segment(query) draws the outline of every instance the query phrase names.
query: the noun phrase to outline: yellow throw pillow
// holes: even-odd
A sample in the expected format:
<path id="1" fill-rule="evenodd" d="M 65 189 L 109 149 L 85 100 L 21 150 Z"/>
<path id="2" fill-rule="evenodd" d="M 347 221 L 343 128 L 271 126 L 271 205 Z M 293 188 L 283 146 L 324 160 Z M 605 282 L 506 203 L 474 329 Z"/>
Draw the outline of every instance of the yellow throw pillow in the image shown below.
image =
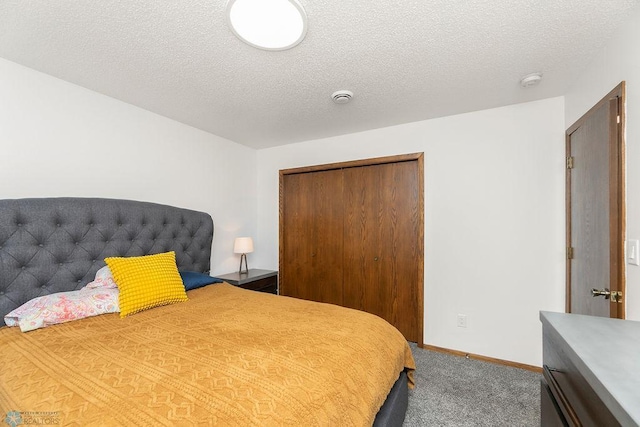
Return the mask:
<path id="1" fill-rule="evenodd" d="M 104 260 L 111 271 L 119 290 L 120 318 L 151 308 L 188 300 L 183 283 L 179 274 L 175 259 L 175 252 L 171 252 L 135 257 L 109 257 Z"/>

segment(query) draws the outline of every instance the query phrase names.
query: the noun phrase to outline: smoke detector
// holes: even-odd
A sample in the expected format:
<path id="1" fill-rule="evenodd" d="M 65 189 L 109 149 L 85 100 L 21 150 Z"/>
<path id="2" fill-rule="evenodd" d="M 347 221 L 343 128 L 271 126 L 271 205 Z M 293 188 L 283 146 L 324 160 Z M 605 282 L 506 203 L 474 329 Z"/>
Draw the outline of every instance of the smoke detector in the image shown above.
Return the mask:
<path id="1" fill-rule="evenodd" d="M 353 93 L 351 91 L 345 90 L 340 90 L 333 93 L 332 96 L 333 101 L 337 104 L 345 104 L 349 102 L 353 97 Z"/>
<path id="2" fill-rule="evenodd" d="M 532 73 L 523 77 L 520 81 L 520 85 L 524 88 L 526 88 L 534 86 L 538 84 L 539 84 L 542 79 L 542 73 Z"/>

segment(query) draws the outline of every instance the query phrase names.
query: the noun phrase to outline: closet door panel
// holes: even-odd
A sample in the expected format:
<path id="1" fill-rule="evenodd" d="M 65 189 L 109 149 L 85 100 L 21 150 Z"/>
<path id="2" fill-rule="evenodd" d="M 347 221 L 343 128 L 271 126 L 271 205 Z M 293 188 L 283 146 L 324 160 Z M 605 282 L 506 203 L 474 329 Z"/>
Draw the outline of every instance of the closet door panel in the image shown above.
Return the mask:
<path id="1" fill-rule="evenodd" d="M 281 266 L 282 273 L 280 285 L 282 294 L 304 299 L 337 304 L 342 304 L 342 233 L 343 229 L 342 216 L 342 174 L 340 170 L 325 171 L 294 174 L 285 176 L 283 190 L 283 224 L 285 228 Z"/>
<path id="2" fill-rule="evenodd" d="M 419 175 L 416 162 L 401 162 L 345 169 L 345 201 L 344 300 L 346 306 L 366 311 L 380 316 L 396 327 L 411 341 L 420 342 L 420 329 L 418 323 L 422 321 L 418 304 L 420 297 L 418 290 L 420 270 L 419 266 L 421 246 L 420 238 Z"/>
<path id="3" fill-rule="evenodd" d="M 402 206 L 398 206 L 396 198 L 398 191 L 395 173 L 397 164 L 385 164 L 376 168 L 380 181 L 376 203 L 379 208 L 377 220 L 378 239 L 380 243 L 378 250 L 380 261 L 378 282 L 385 289 L 369 297 L 370 304 L 376 304 L 377 296 L 384 297 L 383 303 L 377 302 L 380 307 L 381 312 L 380 316 L 384 318 L 399 329 L 397 325 L 399 316 L 400 318 L 408 313 L 398 313 L 398 307 L 403 311 L 404 307 L 397 305 L 398 287 L 402 286 L 403 275 L 409 273 L 401 271 L 398 265 L 400 261 L 397 256 L 406 242 L 398 239 L 398 224 L 404 220 L 405 213 Z"/>
<path id="4" fill-rule="evenodd" d="M 315 172 L 311 173 L 313 183 L 311 196 L 313 200 L 313 219 L 309 229 L 312 239 L 311 269 L 313 277 L 310 282 L 314 284 L 315 291 L 313 300 L 328 303 L 343 305 L 343 299 L 343 210 L 343 176 L 341 170 L 329 170 L 331 171 Z"/>
<path id="5" fill-rule="evenodd" d="M 355 167 L 344 170 L 345 189 L 344 194 L 344 268 L 343 281 L 344 305 L 348 307 L 381 315 L 379 312 L 371 311 L 369 301 L 371 294 L 378 291 L 380 287 L 376 285 L 376 290 L 368 289 L 378 275 L 379 259 L 378 255 L 379 241 L 377 228 L 374 223 L 378 209 L 372 200 L 377 199 L 376 193 L 380 183 L 378 174 L 369 167 Z"/>
<path id="6" fill-rule="evenodd" d="M 420 201 L 421 179 L 416 162 L 401 162 L 388 165 L 389 167 L 382 169 L 382 180 L 387 184 L 382 186 L 383 196 L 381 222 L 383 233 L 382 253 L 390 262 L 384 263 L 384 274 L 392 284 L 388 307 L 391 323 L 402 332 L 409 341 L 421 342 L 422 316 L 421 304 L 422 294 L 419 290 L 423 280 L 422 276 L 422 227 Z"/>
<path id="7" fill-rule="evenodd" d="M 310 266 L 313 245 L 312 238 L 307 233 L 313 222 L 313 199 L 300 196 L 310 194 L 313 183 L 304 174 L 286 175 L 284 182 L 282 196 L 282 203 L 283 209 L 281 213 L 283 226 L 286 231 L 284 234 L 280 276 L 280 294 L 305 299 L 313 299 L 313 288 L 307 284 L 313 279 L 313 273 Z M 299 236 L 308 236 L 303 239 Z"/>

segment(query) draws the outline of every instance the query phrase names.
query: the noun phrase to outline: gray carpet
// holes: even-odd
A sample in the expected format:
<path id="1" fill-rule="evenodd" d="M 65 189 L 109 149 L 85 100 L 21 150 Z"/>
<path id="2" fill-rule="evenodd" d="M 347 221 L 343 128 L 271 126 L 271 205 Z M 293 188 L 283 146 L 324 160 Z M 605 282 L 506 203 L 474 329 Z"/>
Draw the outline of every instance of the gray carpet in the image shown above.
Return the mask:
<path id="1" fill-rule="evenodd" d="M 409 402 L 404 427 L 441 426 L 469 427 L 484 426 L 540 426 L 539 388 L 541 375 L 533 372 L 471 359 L 421 349 L 412 344 L 411 346 L 417 366 L 415 376 L 417 388 L 409 391 Z"/>

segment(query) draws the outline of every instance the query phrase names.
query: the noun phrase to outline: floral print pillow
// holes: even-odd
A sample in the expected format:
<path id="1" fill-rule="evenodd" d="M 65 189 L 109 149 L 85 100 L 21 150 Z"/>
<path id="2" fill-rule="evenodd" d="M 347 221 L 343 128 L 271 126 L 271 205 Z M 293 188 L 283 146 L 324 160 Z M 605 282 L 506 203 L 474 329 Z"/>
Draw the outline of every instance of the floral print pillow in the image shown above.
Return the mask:
<path id="1" fill-rule="evenodd" d="M 87 285 L 79 291 L 62 292 L 35 298 L 17 308 L 5 316 L 4 320 L 7 326 L 19 326 L 22 332 L 26 332 L 52 325 L 101 314 L 119 312 L 118 297 L 119 292 L 117 288 L 102 287 L 92 288 Z"/>
<path id="2" fill-rule="evenodd" d="M 98 270 L 93 281 L 87 284 L 85 288 L 95 289 L 93 288 L 117 288 L 117 285 L 110 270 L 108 266 L 105 266 Z"/>

